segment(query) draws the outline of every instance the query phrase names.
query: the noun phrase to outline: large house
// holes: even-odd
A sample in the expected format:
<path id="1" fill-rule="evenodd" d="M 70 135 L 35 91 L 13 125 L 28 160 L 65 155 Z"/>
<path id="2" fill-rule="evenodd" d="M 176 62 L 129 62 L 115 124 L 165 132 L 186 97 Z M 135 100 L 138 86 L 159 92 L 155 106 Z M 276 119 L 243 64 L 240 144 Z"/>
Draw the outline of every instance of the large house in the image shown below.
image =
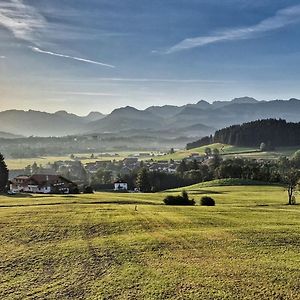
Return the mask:
<path id="1" fill-rule="evenodd" d="M 51 175 L 37 174 L 30 176 L 19 176 L 15 178 L 11 181 L 11 185 L 10 187 L 11 191 L 16 192 L 38 193 L 45 194 L 67 194 L 77 192 L 78 188 L 76 184 L 69 180 L 59 175 Z"/>

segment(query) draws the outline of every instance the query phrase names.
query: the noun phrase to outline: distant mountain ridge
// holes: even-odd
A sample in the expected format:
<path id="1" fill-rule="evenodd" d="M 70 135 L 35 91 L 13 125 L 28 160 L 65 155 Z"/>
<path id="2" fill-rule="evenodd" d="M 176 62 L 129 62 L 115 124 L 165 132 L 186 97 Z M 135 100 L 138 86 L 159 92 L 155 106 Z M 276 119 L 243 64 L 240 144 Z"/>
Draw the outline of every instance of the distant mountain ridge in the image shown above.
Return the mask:
<path id="1" fill-rule="evenodd" d="M 296 99 L 284 100 L 260 101 L 250 97 L 242 97 L 227 101 L 217 101 L 210 103 L 204 100 L 201 100 L 194 104 L 188 104 L 181 106 L 170 105 L 158 106 L 153 106 L 143 110 L 139 110 L 133 107 L 128 106 L 116 109 L 108 115 L 104 115 L 99 112 L 92 112 L 86 116 L 82 117 L 65 111 L 59 111 L 55 113 L 49 113 L 31 110 L 27 111 L 17 110 L 11 110 L 0 112 L 0 131 L 7 132 L 18 135 L 31 136 L 57 136 L 110 133 L 116 136 L 137 135 L 143 135 L 162 136 L 172 138 L 183 137 L 200 137 L 214 133 L 218 129 L 235 124 L 253 121 L 258 119 L 275 118 L 280 118 L 292 122 L 299 122 L 300 118 L 300 100 Z"/>
<path id="2" fill-rule="evenodd" d="M 9 110 L 0 112 L 0 129 L 5 132 L 9 132 L 17 135 L 32 136 L 63 136 L 72 134 L 85 133 L 85 125 L 91 122 L 90 115 L 82 117 L 63 111 L 59 111 L 54 113 L 50 113 L 31 110 L 26 111 L 20 110 Z M 99 120 L 105 116 L 99 113 L 97 120 Z"/>
<path id="3" fill-rule="evenodd" d="M 7 132 L 4 132 L 0 131 L 0 138 L 7 139 L 23 138 L 24 136 L 12 134 Z"/>

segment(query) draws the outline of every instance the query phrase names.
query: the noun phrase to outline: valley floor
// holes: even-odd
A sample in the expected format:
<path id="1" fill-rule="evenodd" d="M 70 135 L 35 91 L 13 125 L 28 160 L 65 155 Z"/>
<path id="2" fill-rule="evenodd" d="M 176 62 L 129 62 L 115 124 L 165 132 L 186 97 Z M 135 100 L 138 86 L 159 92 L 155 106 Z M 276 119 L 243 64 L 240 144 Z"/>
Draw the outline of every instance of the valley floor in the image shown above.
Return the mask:
<path id="1" fill-rule="evenodd" d="M 197 202 L 203 194 L 215 197 L 217 207 L 169 207 L 161 204 L 166 193 L 150 194 L 127 194 L 99 193 L 92 195 L 64 196 L 30 196 L 0 197 L 0 299 L 250 299 L 300 299 L 300 206 L 286 206 L 287 199 L 283 187 L 267 186 L 198 186 L 187 189 Z"/>

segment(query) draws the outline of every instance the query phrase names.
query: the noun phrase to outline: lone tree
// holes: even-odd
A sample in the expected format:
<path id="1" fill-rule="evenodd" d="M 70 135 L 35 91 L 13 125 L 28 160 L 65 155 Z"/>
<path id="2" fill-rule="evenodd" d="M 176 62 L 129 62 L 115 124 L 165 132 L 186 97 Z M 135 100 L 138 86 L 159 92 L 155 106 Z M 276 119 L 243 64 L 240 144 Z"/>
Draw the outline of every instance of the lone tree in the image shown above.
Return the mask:
<path id="1" fill-rule="evenodd" d="M 290 205 L 294 205 L 296 204 L 295 193 L 297 189 L 298 183 L 299 185 L 300 175 L 300 171 L 296 169 L 292 168 L 283 175 L 283 182 L 285 185 L 287 190 L 288 196 L 288 204 Z"/>
<path id="2" fill-rule="evenodd" d="M 207 147 L 206 147 L 204 151 L 206 155 L 206 156 L 210 156 L 212 153 L 212 152 L 211 148 Z"/>
<path id="3" fill-rule="evenodd" d="M 0 192 L 1 192 L 5 191 L 6 185 L 7 187 L 8 179 L 8 169 L 6 164 L 4 160 L 4 156 L 0 153 Z"/>

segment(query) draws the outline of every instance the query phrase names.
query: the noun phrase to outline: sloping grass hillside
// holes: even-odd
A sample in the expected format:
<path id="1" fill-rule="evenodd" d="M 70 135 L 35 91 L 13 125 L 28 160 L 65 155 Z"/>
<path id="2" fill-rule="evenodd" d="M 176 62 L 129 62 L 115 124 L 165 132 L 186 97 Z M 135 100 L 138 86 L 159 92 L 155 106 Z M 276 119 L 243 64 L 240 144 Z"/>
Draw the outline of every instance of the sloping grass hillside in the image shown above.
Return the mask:
<path id="1" fill-rule="evenodd" d="M 185 188 L 198 203 L 201 195 L 211 195 L 216 201 L 216 207 L 175 207 L 162 205 L 162 201 L 167 193 L 149 194 L 127 194 L 99 193 L 92 195 L 64 196 L 35 196 L 27 195 L 15 197 L 0 196 L 0 299 L 159 299 L 300 299 L 300 206 L 288 207 L 284 189 L 276 186 L 217 186 L 212 182 L 210 186 L 199 185 Z M 179 189 L 171 193 L 180 193 Z"/>
<path id="2" fill-rule="evenodd" d="M 243 153 L 256 152 L 260 150 L 253 148 L 241 147 L 237 147 L 230 145 L 216 143 L 210 145 L 196 148 L 189 150 L 182 150 L 178 151 L 173 154 L 170 154 L 158 157 L 155 157 L 155 160 L 169 160 L 171 159 L 176 160 L 180 160 L 184 158 L 188 157 L 193 153 L 197 153 L 201 155 L 205 154 L 205 149 L 208 147 L 212 149 L 218 149 L 220 152 L 220 154 L 230 154 Z"/>

